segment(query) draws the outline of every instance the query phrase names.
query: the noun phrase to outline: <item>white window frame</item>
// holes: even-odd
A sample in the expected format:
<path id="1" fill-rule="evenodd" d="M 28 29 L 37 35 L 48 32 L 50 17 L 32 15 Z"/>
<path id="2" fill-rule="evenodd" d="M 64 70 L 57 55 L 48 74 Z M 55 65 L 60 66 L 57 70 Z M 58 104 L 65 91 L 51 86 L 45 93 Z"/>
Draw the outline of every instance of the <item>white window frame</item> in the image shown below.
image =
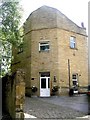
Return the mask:
<path id="1" fill-rule="evenodd" d="M 75 49 L 76 47 L 76 37 L 72 36 L 70 38 L 70 47 L 71 49 Z"/>
<path id="2" fill-rule="evenodd" d="M 49 41 L 42 41 L 40 42 L 39 43 L 39 51 L 49 51 L 50 49 L 50 45 Z M 42 50 L 41 47 L 44 46 L 49 46 L 49 49 Z"/>

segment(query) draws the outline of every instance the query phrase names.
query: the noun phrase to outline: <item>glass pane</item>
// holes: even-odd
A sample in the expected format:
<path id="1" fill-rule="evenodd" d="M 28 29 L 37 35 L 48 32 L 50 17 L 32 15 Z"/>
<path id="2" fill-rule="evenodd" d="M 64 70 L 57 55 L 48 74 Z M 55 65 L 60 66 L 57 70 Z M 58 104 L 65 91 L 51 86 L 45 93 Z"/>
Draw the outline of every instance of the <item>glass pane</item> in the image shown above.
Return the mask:
<path id="1" fill-rule="evenodd" d="M 48 78 L 48 88 L 50 88 L 50 78 Z"/>
<path id="2" fill-rule="evenodd" d="M 77 85 L 77 81 L 73 81 L 73 85 Z"/>
<path id="3" fill-rule="evenodd" d="M 50 72 L 40 72 L 41 75 L 39 76 L 44 77 L 50 77 Z"/>
<path id="4" fill-rule="evenodd" d="M 48 44 L 48 42 L 46 43 L 39 43 L 42 45 Z"/>
<path id="5" fill-rule="evenodd" d="M 40 50 L 43 51 L 49 50 L 49 43 L 47 42 L 45 43 L 40 43 Z"/>
<path id="6" fill-rule="evenodd" d="M 40 50 L 45 50 L 45 46 L 40 46 Z"/>
<path id="7" fill-rule="evenodd" d="M 75 37 L 70 37 L 70 41 L 71 39 L 73 42 L 74 38 Z"/>
<path id="8" fill-rule="evenodd" d="M 40 46 L 40 50 L 49 50 L 49 45 L 42 45 L 44 46 Z"/>
<path id="9" fill-rule="evenodd" d="M 46 88 L 46 78 L 42 78 L 41 81 L 41 88 Z"/>
<path id="10" fill-rule="evenodd" d="M 75 37 L 70 37 L 70 46 L 71 48 L 75 48 L 76 46 L 75 47 L 76 43 L 75 40 L 76 42 L 75 38 L 76 39 Z"/>
<path id="11" fill-rule="evenodd" d="M 49 45 L 46 45 L 45 48 L 45 50 L 49 50 Z"/>
<path id="12" fill-rule="evenodd" d="M 70 46 L 71 48 L 75 48 L 75 43 L 71 41 L 70 42 Z"/>
<path id="13" fill-rule="evenodd" d="M 76 79 L 76 75 L 74 75 L 76 74 L 72 75 L 72 79 Z"/>

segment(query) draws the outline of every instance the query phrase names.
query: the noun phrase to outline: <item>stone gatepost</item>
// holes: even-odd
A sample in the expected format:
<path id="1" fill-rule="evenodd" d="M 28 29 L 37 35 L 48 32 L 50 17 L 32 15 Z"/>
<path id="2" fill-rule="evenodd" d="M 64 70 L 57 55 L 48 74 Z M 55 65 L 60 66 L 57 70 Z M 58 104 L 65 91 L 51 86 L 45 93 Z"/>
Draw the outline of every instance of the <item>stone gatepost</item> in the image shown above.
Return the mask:
<path id="1" fill-rule="evenodd" d="M 16 92 L 15 96 L 16 94 L 15 103 L 16 108 L 15 113 L 15 118 L 18 120 L 18 119 L 21 120 L 19 119 L 24 120 L 24 110 L 25 96 L 25 81 L 24 83 L 25 74 L 23 70 L 17 70 L 15 80 L 16 85 L 15 86 L 16 91 L 14 92 Z"/>

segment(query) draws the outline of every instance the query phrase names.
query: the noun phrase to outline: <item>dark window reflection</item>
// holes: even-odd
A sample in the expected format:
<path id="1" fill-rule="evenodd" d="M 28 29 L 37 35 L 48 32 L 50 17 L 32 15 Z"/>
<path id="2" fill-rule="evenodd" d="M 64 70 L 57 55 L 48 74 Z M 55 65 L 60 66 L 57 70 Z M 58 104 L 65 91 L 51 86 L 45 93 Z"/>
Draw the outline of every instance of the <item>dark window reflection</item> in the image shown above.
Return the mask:
<path id="1" fill-rule="evenodd" d="M 46 88 L 46 78 L 42 78 L 41 81 L 41 88 Z"/>

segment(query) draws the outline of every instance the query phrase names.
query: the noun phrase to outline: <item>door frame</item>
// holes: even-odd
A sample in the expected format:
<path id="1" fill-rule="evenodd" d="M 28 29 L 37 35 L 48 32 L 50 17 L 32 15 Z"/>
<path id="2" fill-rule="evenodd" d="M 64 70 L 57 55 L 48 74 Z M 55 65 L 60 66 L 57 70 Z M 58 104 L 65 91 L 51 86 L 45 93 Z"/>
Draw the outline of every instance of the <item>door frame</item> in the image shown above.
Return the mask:
<path id="1" fill-rule="evenodd" d="M 50 77 L 47 77 L 46 76 L 44 77 L 40 77 L 40 97 L 50 97 Z M 46 79 L 46 88 L 41 88 L 41 79 L 44 78 Z M 48 78 L 49 78 L 49 82 L 48 79 Z"/>

